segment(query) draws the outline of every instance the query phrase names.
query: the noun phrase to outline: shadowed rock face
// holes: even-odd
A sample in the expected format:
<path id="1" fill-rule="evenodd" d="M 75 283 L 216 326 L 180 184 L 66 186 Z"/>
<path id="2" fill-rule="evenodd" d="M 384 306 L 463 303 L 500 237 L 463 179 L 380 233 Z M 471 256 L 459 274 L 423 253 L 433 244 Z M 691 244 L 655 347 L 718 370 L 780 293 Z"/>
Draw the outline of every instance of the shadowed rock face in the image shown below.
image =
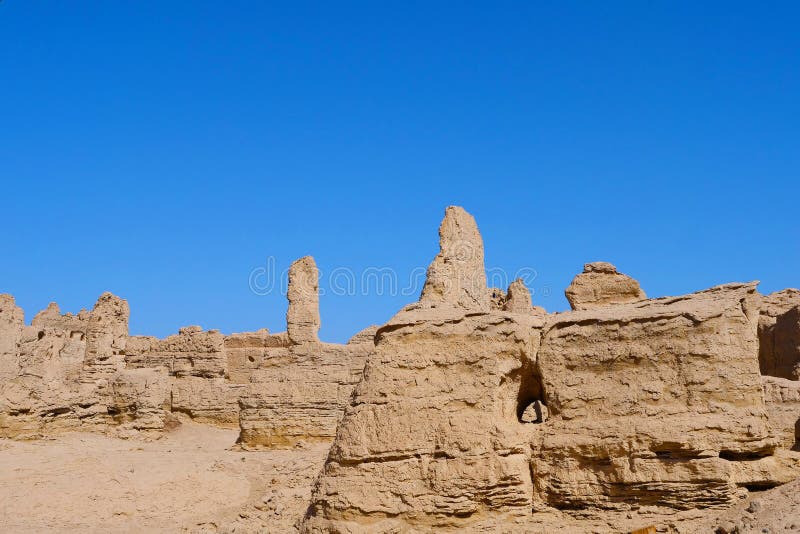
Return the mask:
<path id="1" fill-rule="evenodd" d="M 610 305 L 643 300 L 646 296 L 635 279 L 616 271 L 616 267 L 605 261 L 586 264 L 582 273 L 575 277 L 570 286 L 566 289 L 565 294 L 573 310 L 585 310 Z"/>
<path id="2" fill-rule="evenodd" d="M 759 324 L 759 338 L 760 344 L 759 355 L 761 374 L 773 376 L 794 380 L 800 380 L 800 291 L 796 289 L 787 289 L 761 297 L 761 312 Z"/>
<path id="3" fill-rule="evenodd" d="M 484 251 L 483 242 L 474 218 L 461 207 L 451 206 L 446 209 L 445 216 L 439 229 L 440 243 L 440 251 L 428 268 L 426 281 L 421 295 L 420 302 L 433 304 L 444 303 L 468 309 L 488 311 L 490 304 L 490 296 L 487 287 L 484 260 Z"/>
<path id="4" fill-rule="evenodd" d="M 318 282 L 318 271 L 314 259 L 310 256 L 306 256 L 295 261 L 290 267 L 289 274 L 288 293 L 289 307 L 287 313 L 287 330 L 289 338 L 292 344 L 300 344 L 310 342 L 319 342 L 318 333 L 320 326 Z"/>

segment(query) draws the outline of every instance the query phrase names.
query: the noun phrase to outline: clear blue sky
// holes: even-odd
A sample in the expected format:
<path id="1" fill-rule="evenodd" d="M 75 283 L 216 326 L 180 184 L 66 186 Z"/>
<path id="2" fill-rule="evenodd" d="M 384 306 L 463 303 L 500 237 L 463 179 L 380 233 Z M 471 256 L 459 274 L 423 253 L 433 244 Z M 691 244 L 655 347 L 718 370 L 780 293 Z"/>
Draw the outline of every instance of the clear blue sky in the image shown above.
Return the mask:
<path id="1" fill-rule="evenodd" d="M 285 298 L 278 290 L 262 296 L 249 290 L 249 274 L 274 256 L 278 271 L 302 255 L 313 254 L 324 273 L 339 268 L 393 267 L 403 279 L 437 253 L 437 227 L 446 205 L 461 204 L 476 216 L 485 240 L 487 266 L 506 270 L 535 269 L 534 301 L 552 311 L 567 308 L 562 291 L 586 261 L 607 260 L 638 279 L 650 296 L 679 294 L 730 281 L 761 280 L 764 292 L 800 285 L 800 8 L 796 2 L 365 2 L 287 3 L 199 1 L 73 2 L 6 0 L 0 2 L 0 172 L 3 226 L 0 235 L 0 291 L 13 293 L 29 319 L 53 299 L 67 312 L 91 306 L 101 292 L 110 290 L 131 302 L 131 333 L 164 336 L 189 323 L 230 331 L 284 330 Z M 383 321 L 415 295 L 323 295 L 322 339 L 341 342 L 366 325 Z"/>

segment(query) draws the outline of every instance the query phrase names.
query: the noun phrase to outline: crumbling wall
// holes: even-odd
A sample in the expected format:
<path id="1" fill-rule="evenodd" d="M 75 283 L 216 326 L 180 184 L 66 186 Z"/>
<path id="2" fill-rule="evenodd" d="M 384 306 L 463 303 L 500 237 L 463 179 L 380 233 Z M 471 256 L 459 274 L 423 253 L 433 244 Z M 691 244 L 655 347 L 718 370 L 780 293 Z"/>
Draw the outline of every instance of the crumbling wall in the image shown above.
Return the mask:
<path id="1" fill-rule="evenodd" d="M 268 448 L 289 448 L 299 444 L 332 441 L 353 389 L 361 377 L 365 361 L 374 348 L 372 340 L 368 339 L 361 343 L 342 345 L 319 343 L 310 343 L 285 349 L 273 349 L 275 360 L 266 360 L 261 368 L 253 372 L 249 389 L 240 401 L 240 444 L 247 449 Z"/>
<path id="2" fill-rule="evenodd" d="M 266 365 L 275 364 L 268 361 L 274 358 L 275 349 L 288 348 L 290 344 L 287 332 L 272 334 L 265 328 L 256 332 L 238 333 L 226 336 L 224 342 L 224 348 L 227 360 L 228 377 L 231 382 L 244 384 L 249 382 L 254 371 Z"/>
<path id="3" fill-rule="evenodd" d="M 353 337 L 347 345 L 320 343 L 316 338 L 319 321 L 317 272 L 312 258 L 306 257 L 294 263 L 290 271 L 289 284 L 288 336 L 267 336 L 239 335 L 228 340 L 229 354 L 243 364 L 240 355 L 247 355 L 247 361 L 259 365 L 250 373 L 250 386 L 240 400 L 240 433 L 239 442 L 243 448 L 288 448 L 304 443 L 332 441 L 346 405 L 356 384 L 360 380 L 366 359 L 374 348 L 375 327 L 371 327 Z M 256 348 L 244 348 L 245 344 Z"/>
<path id="4" fill-rule="evenodd" d="M 106 292 L 99 299 L 91 312 L 61 315 L 57 305 L 53 304 L 35 316 L 31 326 L 21 326 L 21 309 L 13 314 L 17 339 L 15 353 L 5 359 L 4 378 L 0 384 L 0 436 L 22 439 L 30 439 L 70 430 L 124 430 L 149 431 L 163 428 L 168 391 L 166 373 L 153 369 L 134 372 L 124 368 L 125 349 L 127 340 L 128 303 Z"/>

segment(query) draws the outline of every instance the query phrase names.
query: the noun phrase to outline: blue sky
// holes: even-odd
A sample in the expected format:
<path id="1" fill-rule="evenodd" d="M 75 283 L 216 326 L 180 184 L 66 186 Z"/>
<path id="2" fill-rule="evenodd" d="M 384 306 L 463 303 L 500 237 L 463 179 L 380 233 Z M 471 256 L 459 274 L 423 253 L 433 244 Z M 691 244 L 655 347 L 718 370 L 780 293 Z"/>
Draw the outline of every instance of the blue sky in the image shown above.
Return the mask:
<path id="1" fill-rule="evenodd" d="M 800 190 L 800 7 L 794 2 L 334 2 L 70 2 L 7 0 L 0 2 L 0 170 L 3 228 L 0 234 L 0 291 L 13 293 L 29 319 L 53 299 L 67 312 L 91 306 L 102 291 L 110 290 L 131 302 L 131 333 L 164 336 L 189 323 L 231 331 L 284 330 L 286 303 L 279 287 L 265 296 L 251 290 L 248 279 L 272 258 L 279 273 L 300 255 L 313 254 L 322 272 L 322 339 L 341 342 L 366 325 L 383 322 L 417 296 L 382 294 L 335 295 L 326 276 L 336 269 L 394 268 L 400 281 L 427 265 L 438 249 L 437 228 L 446 205 L 460 204 L 476 216 L 486 244 L 486 266 L 507 271 L 534 270 L 534 301 L 552 311 L 568 307 L 562 292 L 586 261 L 607 260 L 638 279 L 650 296 L 681 294 L 728 281 L 761 280 L 763 292 L 800 285 L 798 205 Z"/>

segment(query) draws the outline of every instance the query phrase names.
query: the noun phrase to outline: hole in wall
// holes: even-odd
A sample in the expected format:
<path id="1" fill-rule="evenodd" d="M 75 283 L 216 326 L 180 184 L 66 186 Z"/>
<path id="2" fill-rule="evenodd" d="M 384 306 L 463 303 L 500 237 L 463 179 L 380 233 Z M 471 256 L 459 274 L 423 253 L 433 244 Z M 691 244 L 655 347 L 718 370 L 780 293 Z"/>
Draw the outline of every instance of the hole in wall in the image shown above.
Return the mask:
<path id="1" fill-rule="evenodd" d="M 38 339 L 40 340 L 44 338 L 45 334 L 45 332 L 43 331 L 39 331 L 38 334 Z"/>
<path id="2" fill-rule="evenodd" d="M 516 415 L 519 422 L 529 424 L 539 424 L 545 422 L 549 417 L 549 411 L 544 400 L 544 391 L 540 374 L 536 366 L 530 362 L 526 362 L 523 366 L 521 372 L 521 381 L 517 399 Z"/>
<path id="3" fill-rule="evenodd" d="M 545 422 L 548 418 L 549 412 L 545 404 L 539 400 L 535 400 L 527 406 L 519 417 L 521 423 L 539 424 Z"/>

